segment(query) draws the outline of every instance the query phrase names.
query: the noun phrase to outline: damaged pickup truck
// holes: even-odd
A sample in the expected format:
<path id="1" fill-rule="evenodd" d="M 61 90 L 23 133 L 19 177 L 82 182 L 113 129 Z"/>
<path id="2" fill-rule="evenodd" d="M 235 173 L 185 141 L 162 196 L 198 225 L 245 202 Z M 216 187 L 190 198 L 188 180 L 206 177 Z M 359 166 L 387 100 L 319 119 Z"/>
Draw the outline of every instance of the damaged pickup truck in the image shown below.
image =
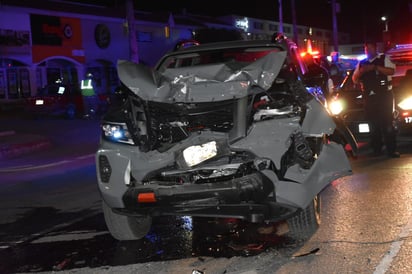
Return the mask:
<path id="1" fill-rule="evenodd" d="M 339 128 L 325 107 L 321 92 L 305 85 L 306 65 L 301 61 L 296 45 L 286 38 L 272 41 L 237 41 L 205 44 L 177 50 L 166 54 L 153 69 L 131 62 L 122 60 L 118 61 L 118 73 L 122 85 L 118 92 L 118 99 L 103 118 L 101 124 L 102 135 L 96 156 L 97 175 L 105 221 L 112 236 L 119 240 L 134 240 L 143 238 L 150 230 L 153 217 L 166 215 L 225 218 L 236 218 L 252 222 L 286 222 L 289 226 L 289 235 L 299 240 L 306 240 L 316 231 L 320 223 L 320 192 L 334 180 L 352 174 L 350 163 L 343 145 L 331 138 Z"/>

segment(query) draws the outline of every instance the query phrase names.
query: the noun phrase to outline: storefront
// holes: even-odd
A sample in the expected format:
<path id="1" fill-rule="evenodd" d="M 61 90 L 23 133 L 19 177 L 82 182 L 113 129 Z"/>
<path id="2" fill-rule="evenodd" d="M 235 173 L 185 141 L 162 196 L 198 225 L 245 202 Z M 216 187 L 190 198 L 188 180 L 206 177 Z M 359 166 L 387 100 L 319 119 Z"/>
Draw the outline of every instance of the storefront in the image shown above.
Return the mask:
<path id="1" fill-rule="evenodd" d="M 0 99 L 15 99 L 22 98 L 30 96 L 31 87 L 30 72 L 29 67 L 25 64 L 16 61 L 4 59 L 0 61 L 7 64 L 0 67 Z"/>
<path id="2" fill-rule="evenodd" d="M 30 70 L 31 59 L 30 36 L 30 32 L 25 30 L 16 30 L 1 28 L 0 26 L 0 99 L 16 99 L 30 96 L 32 87 L 31 75 Z"/>

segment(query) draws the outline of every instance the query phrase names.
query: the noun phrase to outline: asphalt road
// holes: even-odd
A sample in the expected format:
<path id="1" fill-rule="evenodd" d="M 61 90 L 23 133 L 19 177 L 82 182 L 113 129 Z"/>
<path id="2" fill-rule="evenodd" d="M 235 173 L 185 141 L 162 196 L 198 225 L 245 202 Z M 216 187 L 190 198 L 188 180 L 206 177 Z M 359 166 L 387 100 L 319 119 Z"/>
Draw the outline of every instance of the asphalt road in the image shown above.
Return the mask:
<path id="1" fill-rule="evenodd" d="M 17 248 L 7 248 L 2 241 L 1 258 L 12 258 L 20 263 L 16 273 L 145 273 L 217 273 L 288 273 L 391 273 L 401 274 L 412 273 L 410 258 L 412 251 L 412 216 L 411 211 L 412 191 L 412 144 L 409 138 L 403 138 L 400 143 L 401 159 L 368 156 L 366 147 L 357 159 L 351 159 L 354 174 L 337 180 L 322 192 L 322 225 L 309 241 L 301 244 L 273 237 L 256 238 L 256 234 L 246 234 L 257 227 L 237 225 L 235 232 L 229 236 L 222 232 L 222 223 L 204 222 L 188 228 L 183 219 L 162 219 L 157 222 L 154 232 L 141 241 L 121 243 L 111 238 L 105 227 L 99 207 L 99 198 L 95 189 L 93 156 L 98 140 L 98 126 L 96 121 L 40 121 L 30 122 L 26 125 L 22 122 L 9 123 L 17 130 L 31 130 L 41 133 L 51 132 L 50 137 L 56 146 L 51 150 L 11 161 L 19 170 L 5 180 L 4 173 L 0 173 L 0 193 L 4 195 L 0 203 L 0 231 L 5 231 L 5 224 L 24 216 L 31 216 L 19 227 L 20 231 L 35 229 L 44 218 L 54 219 L 57 223 L 50 222 L 48 227 L 40 227 L 42 232 L 28 239 Z M 230 254 L 222 251 L 231 249 L 239 252 Z M 59 219 L 60 214 L 70 218 Z M 52 166 L 46 166 L 52 158 Z M 53 199 L 49 200 L 47 194 L 52 195 Z M 11 209 L 16 210 L 14 214 L 9 213 Z M 246 238 L 238 238 L 242 233 Z"/>

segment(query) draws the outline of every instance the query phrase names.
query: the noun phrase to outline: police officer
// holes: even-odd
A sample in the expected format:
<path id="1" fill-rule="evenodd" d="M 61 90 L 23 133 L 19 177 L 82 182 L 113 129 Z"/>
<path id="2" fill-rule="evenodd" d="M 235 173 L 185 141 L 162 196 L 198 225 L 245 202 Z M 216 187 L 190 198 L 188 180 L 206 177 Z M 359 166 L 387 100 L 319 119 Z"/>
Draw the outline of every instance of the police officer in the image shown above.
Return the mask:
<path id="1" fill-rule="evenodd" d="M 377 52 L 376 42 L 372 41 L 367 41 L 364 45 L 365 54 L 368 56 L 359 62 L 356 67 L 353 74 L 352 79 L 354 83 L 359 83 L 363 94 L 364 102 L 365 114 L 370 126 L 370 141 L 375 155 L 381 155 L 384 143 L 386 147 L 386 152 L 389 157 L 397 158 L 401 156 L 396 150 L 397 146 L 396 137 L 396 131 L 393 125 L 394 99 L 392 90 L 391 77 L 395 71 L 395 65 L 387 55 Z"/>

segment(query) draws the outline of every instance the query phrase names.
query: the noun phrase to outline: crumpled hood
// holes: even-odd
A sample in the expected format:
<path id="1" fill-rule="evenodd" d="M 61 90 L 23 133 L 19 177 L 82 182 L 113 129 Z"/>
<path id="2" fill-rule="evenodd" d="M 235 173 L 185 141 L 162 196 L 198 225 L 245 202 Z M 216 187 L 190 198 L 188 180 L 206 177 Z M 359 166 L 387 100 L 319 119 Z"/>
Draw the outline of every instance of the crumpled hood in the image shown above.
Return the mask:
<path id="1" fill-rule="evenodd" d="M 124 60 L 118 60 L 118 72 L 121 82 L 127 86 L 131 91 L 144 100 L 150 101 L 170 103 L 189 103 L 219 101 L 244 97 L 253 91 L 250 87 L 257 86 L 265 90 L 269 89 L 276 78 L 286 58 L 286 52 L 272 52 L 250 64 L 240 69 L 235 70 L 230 68 L 227 63 L 176 68 L 170 68 L 161 73 L 156 71 L 152 71 L 149 67 Z"/>

